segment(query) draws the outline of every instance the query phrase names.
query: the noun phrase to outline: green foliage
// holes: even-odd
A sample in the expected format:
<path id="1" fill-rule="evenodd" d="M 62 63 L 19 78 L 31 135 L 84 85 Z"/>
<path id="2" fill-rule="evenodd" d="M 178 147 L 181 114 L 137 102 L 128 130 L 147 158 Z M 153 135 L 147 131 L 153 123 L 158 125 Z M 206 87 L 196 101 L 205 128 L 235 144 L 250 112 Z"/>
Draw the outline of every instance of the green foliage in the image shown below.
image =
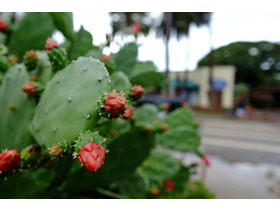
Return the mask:
<path id="1" fill-rule="evenodd" d="M 130 80 L 128 78 L 123 72 L 119 71 L 118 72 L 114 72 L 110 77 L 112 81 L 112 88 L 117 90 L 115 91 L 119 92 L 122 91 L 126 93 L 130 88 L 131 87 Z"/>
<path id="2" fill-rule="evenodd" d="M 280 45 L 277 43 L 272 43 L 264 41 L 259 42 L 238 42 L 227 45 L 214 50 L 214 65 L 234 65 L 236 68 L 236 83 L 241 82 L 247 83 L 252 88 L 259 86 L 271 85 L 276 82 L 275 74 L 279 71 L 280 55 Z M 207 65 L 208 63 L 209 55 L 207 55 L 197 64 L 200 66 Z"/>
<path id="3" fill-rule="evenodd" d="M 139 170 L 144 174 L 151 180 L 156 181 L 162 181 L 166 179 L 175 175 L 180 169 L 180 165 L 178 160 L 173 157 L 173 155 L 172 155 L 167 152 L 162 151 L 158 149 L 154 149 L 151 153 L 151 154 L 142 164 L 138 169 Z"/>
<path id="4" fill-rule="evenodd" d="M 200 142 L 200 135 L 197 130 L 197 125 L 194 121 L 194 117 L 192 111 L 187 107 L 183 107 L 176 110 L 175 110 L 168 115 L 162 122 L 168 125 L 168 130 L 162 133 L 158 134 L 157 133 L 157 138 L 160 144 L 175 150 L 185 151 L 189 151 L 194 150 L 199 146 Z"/>
<path id="5" fill-rule="evenodd" d="M 29 81 L 29 75 L 23 64 L 17 64 L 17 65 L 9 69 L 5 75 L 2 83 L 0 89 L 0 129 L 0 149 L 11 148 L 20 150 L 33 142 L 33 139 L 29 132 L 28 126 L 31 121 L 33 117 L 35 107 L 35 103 L 34 99 L 28 97 L 21 89 L 24 84 Z"/>
<path id="6" fill-rule="evenodd" d="M 69 51 L 69 56 L 70 60 L 72 60 L 76 59 L 80 56 L 82 56 L 87 53 L 87 52 L 93 48 L 92 41 L 93 43 L 92 35 L 81 26 L 80 30 L 75 34 L 74 40 Z"/>
<path id="7" fill-rule="evenodd" d="M 75 34 L 73 28 L 73 14 L 69 12 L 52 12 L 50 13 L 53 19 L 55 25 L 57 29 L 61 31 L 65 37 L 72 41 L 74 40 Z"/>
<path id="8" fill-rule="evenodd" d="M 122 71 L 126 74 L 130 74 L 129 73 L 132 69 L 136 61 L 136 60 L 138 53 L 138 46 L 134 43 L 128 43 L 120 49 L 118 53 L 115 56 L 116 71 Z"/>
<path id="9" fill-rule="evenodd" d="M 26 51 L 33 49 L 44 49 L 45 43 L 47 38 L 51 36 L 55 28 L 53 24 L 52 19 L 49 13 L 26 13 L 23 17 L 19 22 L 11 35 L 11 40 L 8 46 L 9 50 L 9 54 L 15 54 L 21 57 Z"/>

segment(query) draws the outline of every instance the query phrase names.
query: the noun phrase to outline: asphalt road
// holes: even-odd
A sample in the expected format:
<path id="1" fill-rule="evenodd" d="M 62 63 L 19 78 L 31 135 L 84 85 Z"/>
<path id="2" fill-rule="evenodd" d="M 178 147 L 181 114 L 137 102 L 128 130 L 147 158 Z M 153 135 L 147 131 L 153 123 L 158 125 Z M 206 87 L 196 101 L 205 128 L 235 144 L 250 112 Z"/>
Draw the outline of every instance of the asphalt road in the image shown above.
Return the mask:
<path id="1" fill-rule="evenodd" d="M 202 148 L 207 151 L 210 155 L 214 155 L 230 161 L 247 161 L 255 163 L 263 162 L 268 163 L 280 164 L 280 122 L 273 122 L 250 120 L 242 120 L 222 118 L 207 117 L 200 120 L 202 120 L 200 129 L 202 137 Z"/>
<path id="2" fill-rule="evenodd" d="M 259 120 L 240 120 L 214 116 L 204 116 L 199 118 L 201 119 L 201 124 L 200 128 L 202 139 L 201 148 L 210 155 L 211 166 L 206 168 L 205 166 L 200 167 L 197 178 L 203 181 L 210 190 L 215 194 L 215 198 L 220 199 L 224 198 L 229 199 L 263 199 L 280 198 L 280 122 L 270 122 Z M 193 158 L 196 159 L 196 157 L 186 156 L 185 161 L 189 161 Z"/>

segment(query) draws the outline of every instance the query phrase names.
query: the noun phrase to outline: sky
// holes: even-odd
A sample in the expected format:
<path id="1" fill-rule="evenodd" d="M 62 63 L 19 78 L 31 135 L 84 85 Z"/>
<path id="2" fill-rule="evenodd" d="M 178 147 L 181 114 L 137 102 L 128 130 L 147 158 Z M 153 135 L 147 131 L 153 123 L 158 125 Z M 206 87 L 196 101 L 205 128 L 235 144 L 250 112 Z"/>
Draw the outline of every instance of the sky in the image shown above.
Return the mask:
<path id="1" fill-rule="evenodd" d="M 246 12 L 242 11 L 236 12 L 230 12 L 214 12 L 211 19 L 210 28 L 205 26 L 197 28 L 196 26 L 191 26 L 190 32 L 188 38 L 182 38 L 178 41 L 176 37 L 171 38 L 169 43 L 170 53 L 170 71 L 176 71 L 195 70 L 197 66 L 197 62 L 207 54 L 210 50 L 212 45 L 214 49 L 238 41 L 263 41 L 280 42 L 280 34 L 278 28 L 280 24 L 280 12 Z M 92 33 L 94 45 L 98 45 L 105 42 L 105 34 L 111 32 L 111 21 L 108 12 L 74 12 L 74 30 L 79 30 L 80 26 L 83 25 L 85 29 Z M 152 60 L 156 65 L 159 71 L 165 70 L 165 48 L 163 39 L 155 37 L 155 33 L 152 33 L 146 37 L 140 35 L 137 41 L 141 46 L 138 53 L 138 60 L 143 61 Z M 133 41 L 133 36 L 122 40 L 120 36 L 113 40 L 120 44 L 123 42 Z M 104 52 L 108 54 L 111 52 L 116 52 L 119 48 L 117 44 L 113 44 L 110 49 L 106 49 Z M 162 14 L 159 12 L 155 12 L 151 15 L 156 16 Z"/>

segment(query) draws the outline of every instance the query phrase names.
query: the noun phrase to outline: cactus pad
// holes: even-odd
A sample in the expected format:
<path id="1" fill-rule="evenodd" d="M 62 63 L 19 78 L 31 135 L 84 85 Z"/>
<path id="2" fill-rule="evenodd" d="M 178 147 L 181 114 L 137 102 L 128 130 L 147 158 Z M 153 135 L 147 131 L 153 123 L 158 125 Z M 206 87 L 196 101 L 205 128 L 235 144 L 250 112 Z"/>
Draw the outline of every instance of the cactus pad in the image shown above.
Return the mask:
<path id="1" fill-rule="evenodd" d="M 0 148 L 11 148 L 20 150 L 28 145 L 33 141 L 28 129 L 28 126 L 32 119 L 34 112 L 35 107 L 35 103 L 34 99 L 28 97 L 22 90 L 22 85 L 29 81 L 29 75 L 25 67 L 21 64 L 17 64 L 17 65 L 9 69 L 4 78 L 0 90 L 0 130 Z"/>
<path id="2" fill-rule="evenodd" d="M 69 65 L 62 71 L 57 73 L 48 84 L 35 111 L 35 115 L 31 125 L 31 132 L 37 141 L 47 147 L 51 147 L 52 145 L 64 140 L 71 141 L 77 140 L 78 135 L 93 127 L 99 119 L 97 107 L 97 101 L 104 91 L 110 91 L 111 89 L 109 74 L 103 64 L 98 60 L 91 58 L 84 58 L 74 62 Z"/>

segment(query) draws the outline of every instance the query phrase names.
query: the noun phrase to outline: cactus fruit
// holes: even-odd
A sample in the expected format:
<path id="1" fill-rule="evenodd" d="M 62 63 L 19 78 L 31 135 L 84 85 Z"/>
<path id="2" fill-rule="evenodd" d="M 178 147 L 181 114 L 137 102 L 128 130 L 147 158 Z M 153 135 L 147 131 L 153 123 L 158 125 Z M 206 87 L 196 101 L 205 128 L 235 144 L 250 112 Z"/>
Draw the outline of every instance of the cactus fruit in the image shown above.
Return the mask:
<path id="1" fill-rule="evenodd" d="M 38 63 L 38 56 L 36 54 L 36 50 L 31 50 L 27 52 L 26 52 L 23 58 L 23 62 L 25 65 L 27 69 L 27 70 L 31 71 L 31 70 L 35 69 Z"/>
<path id="2" fill-rule="evenodd" d="M 4 55 L 0 55 L 0 72 L 6 72 L 10 67 L 10 62 L 8 60 Z"/>
<path id="3" fill-rule="evenodd" d="M 17 169 L 19 166 L 21 162 L 21 158 L 20 153 L 16 150 L 10 150 L 6 151 L 3 151 L 0 155 L 0 171 L 5 172 L 11 171 Z"/>
<path id="4" fill-rule="evenodd" d="M 4 21 L 0 19 L 0 30 L 1 32 L 5 32 L 8 28 L 8 27 L 5 21 Z"/>
<path id="5" fill-rule="evenodd" d="M 127 108 L 127 101 L 125 97 L 123 96 L 123 92 L 117 93 L 113 90 L 107 97 L 106 93 L 104 93 L 104 98 L 103 96 L 102 100 L 98 100 L 100 112 L 100 116 L 111 119 L 116 118 L 117 118 L 123 115 Z"/>
<path id="6" fill-rule="evenodd" d="M 85 165 L 86 169 L 89 171 L 95 171 L 95 172 L 102 166 L 105 159 L 105 151 L 104 147 L 103 147 L 98 144 L 94 142 L 90 142 L 86 144 L 85 144 L 83 148 L 80 150 L 78 158 L 79 162 L 80 162 Z"/>
<path id="7" fill-rule="evenodd" d="M 45 49 L 47 50 L 48 56 L 52 66 L 52 68 L 55 72 L 62 69 L 66 67 L 68 63 L 68 55 L 65 48 L 64 48 L 52 39 L 50 38 L 48 38 L 46 42 Z"/>
<path id="8" fill-rule="evenodd" d="M 78 135 L 91 128 L 97 123 L 100 118 L 98 115 L 99 111 L 97 109 L 97 101 L 102 92 L 111 90 L 111 82 L 109 78 L 109 74 L 103 64 L 99 60 L 91 58 L 83 58 L 68 65 L 65 70 L 57 73 L 55 75 L 48 83 L 35 110 L 35 114 L 32 122 L 30 128 L 32 134 L 38 143 L 45 145 L 49 149 L 52 145 L 64 140 L 72 142 L 76 140 Z"/>

